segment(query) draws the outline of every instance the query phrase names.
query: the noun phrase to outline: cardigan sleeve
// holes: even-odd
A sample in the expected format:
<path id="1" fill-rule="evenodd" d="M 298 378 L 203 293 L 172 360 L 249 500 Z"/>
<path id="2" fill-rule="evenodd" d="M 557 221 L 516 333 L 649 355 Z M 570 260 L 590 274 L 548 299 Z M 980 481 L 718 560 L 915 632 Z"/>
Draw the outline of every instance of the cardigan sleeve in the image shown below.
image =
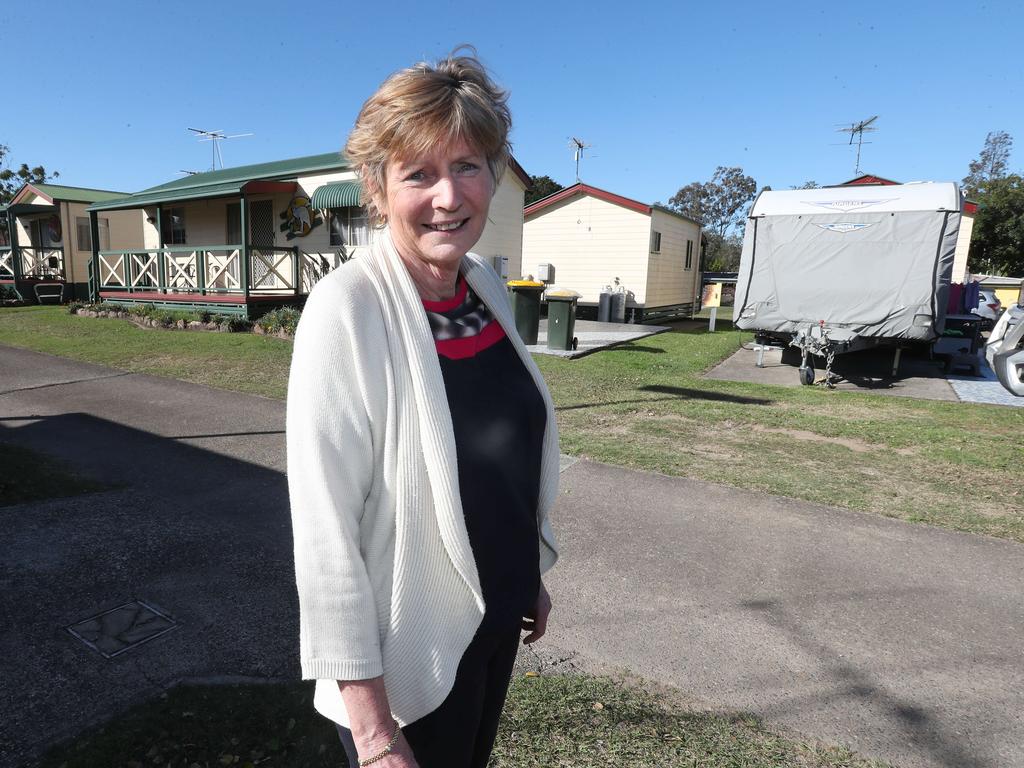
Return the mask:
<path id="1" fill-rule="evenodd" d="M 383 389 L 381 366 L 372 364 L 374 341 L 356 330 L 362 321 L 357 293 L 340 289 L 338 280 L 324 281 L 310 295 L 296 334 L 288 388 L 287 411 L 287 462 L 300 616 L 300 657 L 303 679 L 366 679 L 383 674 L 377 613 L 370 579 L 360 546 L 360 524 L 374 477 L 373 403 Z"/>

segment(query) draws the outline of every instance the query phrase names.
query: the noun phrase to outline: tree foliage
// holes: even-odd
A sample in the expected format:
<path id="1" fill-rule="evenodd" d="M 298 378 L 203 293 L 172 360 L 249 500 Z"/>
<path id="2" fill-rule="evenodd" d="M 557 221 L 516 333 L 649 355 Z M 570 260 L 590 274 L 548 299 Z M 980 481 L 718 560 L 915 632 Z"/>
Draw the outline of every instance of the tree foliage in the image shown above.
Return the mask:
<path id="1" fill-rule="evenodd" d="M 728 167 L 718 166 L 709 182 L 693 182 L 681 188 L 669 201 L 669 207 L 701 222 L 707 242 L 704 269 L 711 271 L 733 271 L 738 267 L 741 244 L 741 235 L 745 221 L 745 208 L 757 193 L 757 182 L 739 167 Z"/>
<path id="2" fill-rule="evenodd" d="M 798 186 L 791 186 L 790 189 L 793 190 L 818 189 L 821 188 L 817 182 L 813 180 L 809 180 Z"/>
<path id="3" fill-rule="evenodd" d="M 707 246 L 701 268 L 702 271 L 719 272 L 736 272 L 739 268 L 743 239 L 741 235 L 734 233 L 722 237 L 712 232 L 705 232 L 704 236 L 707 242 Z"/>
<path id="4" fill-rule="evenodd" d="M 548 176 L 544 175 L 542 176 L 531 176 L 531 183 L 525 194 L 525 205 L 529 205 L 564 188 L 559 184 Z"/>
<path id="5" fill-rule="evenodd" d="M 43 183 L 49 179 L 59 177 L 59 172 L 48 173 L 45 168 L 41 165 L 30 168 L 27 164 L 23 163 L 15 170 L 8 168 L 7 164 L 10 153 L 9 146 L 0 143 L 0 204 L 7 204 L 21 188 L 25 183 Z"/>
<path id="6" fill-rule="evenodd" d="M 669 207 L 701 222 L 705 229 L 724 238 L 729 231 L 742 224 L 744 216 L 744 206 L 752 200 L 757 190 L 757 184 L 753 178 L 744 174 L 740 167 L 728 167 L 718 166 L 709 182 L 694 182 L 683 187 L 669 200 Z"/>
<path id="7" fill-rule="evenodd" d="M 1012 137 L 1006 131 L 995 131 L 987 134 L 983 148 L 978 158 L 970 162 L 968 175 L 964 177 L 962 185 L 968 197 L 975 198 L 980 194 L 986 183 L 1005 177 L 1008 171 L 1008 162 L 1013 143 Z"/>
<path id="8" fill-rule="evenodd" d="M 972 272 L 994 274 L 1015 277 L 1024 276 L 1024 179 L 1016 173 L 986 180 L 977 191 L 976 195 L 979 205 L 972 233 L 970 253 L 970 268 Z"/>

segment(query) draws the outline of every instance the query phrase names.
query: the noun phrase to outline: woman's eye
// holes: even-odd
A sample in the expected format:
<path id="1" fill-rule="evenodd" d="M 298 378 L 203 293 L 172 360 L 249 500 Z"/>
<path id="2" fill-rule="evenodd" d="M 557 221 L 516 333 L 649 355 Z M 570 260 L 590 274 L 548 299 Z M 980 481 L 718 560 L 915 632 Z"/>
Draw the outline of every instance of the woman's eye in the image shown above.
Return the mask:
<path id="1" fill-rule="evenodd" d="M 478 170 L 479 166 L 477 164 L 470 162 L 465 162 L 461 164 L 460 170 L 463 172 L 470 172 Z"/>
<path id="2" fill-rule="evenodd" d="M 415 171 L 406 176 L 406 181 L 420 181 L 424 179 L 425 175 L 423 171 Z"/>

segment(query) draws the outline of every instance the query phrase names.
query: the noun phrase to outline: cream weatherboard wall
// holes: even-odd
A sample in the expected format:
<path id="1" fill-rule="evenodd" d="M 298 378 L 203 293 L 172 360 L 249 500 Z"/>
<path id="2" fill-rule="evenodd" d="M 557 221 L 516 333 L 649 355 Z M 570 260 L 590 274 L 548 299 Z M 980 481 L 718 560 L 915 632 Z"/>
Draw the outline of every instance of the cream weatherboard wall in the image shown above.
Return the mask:
<path id="1" fill-rule="evenodd" d="M 78 223 L 82 220 L 87 224 L 89 220 L 88 203 L 70 202 L 59 202 L 63 222 L 65 226 L 64 231 L 65 263 L 66 279 L 69 283 L 85 284 L 88 280 L 88 265 L 92 258 L 91 241 L 79 241 Z M 144 217 L 143 212 L 136 210 L 102 212 L 98 217 L 101 223 L 105 221 L 109 239 L 109 249 L 129 248 L 139 241 L 143 233 Z"/>
<path id="2" fill-rule="evenodd" d="M 962 283 L 967 273 L 970 241 L 975 217 L 972 213 L 962 212 L 956 245 L 951 281 L 955 283 Z"/>
<path id="3" fill-rule="evenodd" d="M 527 218 L 523 228 L 523 272 L 536 276 L 539 263 L 549 263 L 555 266 L 555 282 L 558 286 L 575 290 L 581 294 L 580 302 L 597 303 L 600 292 L 617 278 L 636 303 L 644 304 L 647 298 L 648 260 L 650 246 L 651 216 L 584 193 L 554 204 Z"/>
<path id="4" fill-rule="evenodd" d="M 523 211 L 526 187 L 518 175 L 509 169 L 503 176 L 492 200 L 488 216 L 488 222 L 480 239 L 472 251 L 477 254 L 490 260 L 498 256 L 506 257 L 508 261 L 508 278 L 515 278 L 523 275 L 523 247 L 524 225 Z"/>
<path id="5" fill-rule="evenodd" d="M 700 229 L 696 223 L 654 208 L 651 215 L 651 229 L 661 234 L 661 247 L 659 253 L 651 252 L 649 257 L 645 306 L 649 308 L 674 305 L 694 301 L 698 289 Z M 690 268 L 686 268 L 686 256 L 688 247 L 691 255 Z"/>

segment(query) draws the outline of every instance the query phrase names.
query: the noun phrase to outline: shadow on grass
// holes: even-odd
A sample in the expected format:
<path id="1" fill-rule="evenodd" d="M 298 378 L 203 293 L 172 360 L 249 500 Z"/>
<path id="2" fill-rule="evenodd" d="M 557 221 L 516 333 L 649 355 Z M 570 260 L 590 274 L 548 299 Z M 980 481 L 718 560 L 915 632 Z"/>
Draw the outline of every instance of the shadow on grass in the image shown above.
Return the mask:
<path id="1" fill-rule="evenodd" d="M 646 385 L 638 388 L 640 391 L 661 393 L 671 395 L 670 397 L 654 398 L 647 398 L 587 403 L 554 407 L 556 412 L 561 412 L 608 406 L 634 404 L 643 404 L 659 402 L 670 402 L 685 399 L 721 402 L 728 402 L 738 404 L 767 406 L 773 405 L 775 401 L 767 399 L 756 398 L 717 392 L 662 385 Z"/>
<path id="2" fill-rule="evenodd" d="M 767 399 L 750 397 L 719 392 L 663 385 L 643 385 L 639 390 L 673 395 L 679 398 L 696 399 L 752 405 L 772 405 L 775 401 Z"/>
<path id="3" fill-rule="evenodd" d="M 646 353 L 665 354 L 665 349 L 658 347 L 654 347 L 638 346 L 632 343 L 613 346 L 610 351 L 641 352 Z"/>

